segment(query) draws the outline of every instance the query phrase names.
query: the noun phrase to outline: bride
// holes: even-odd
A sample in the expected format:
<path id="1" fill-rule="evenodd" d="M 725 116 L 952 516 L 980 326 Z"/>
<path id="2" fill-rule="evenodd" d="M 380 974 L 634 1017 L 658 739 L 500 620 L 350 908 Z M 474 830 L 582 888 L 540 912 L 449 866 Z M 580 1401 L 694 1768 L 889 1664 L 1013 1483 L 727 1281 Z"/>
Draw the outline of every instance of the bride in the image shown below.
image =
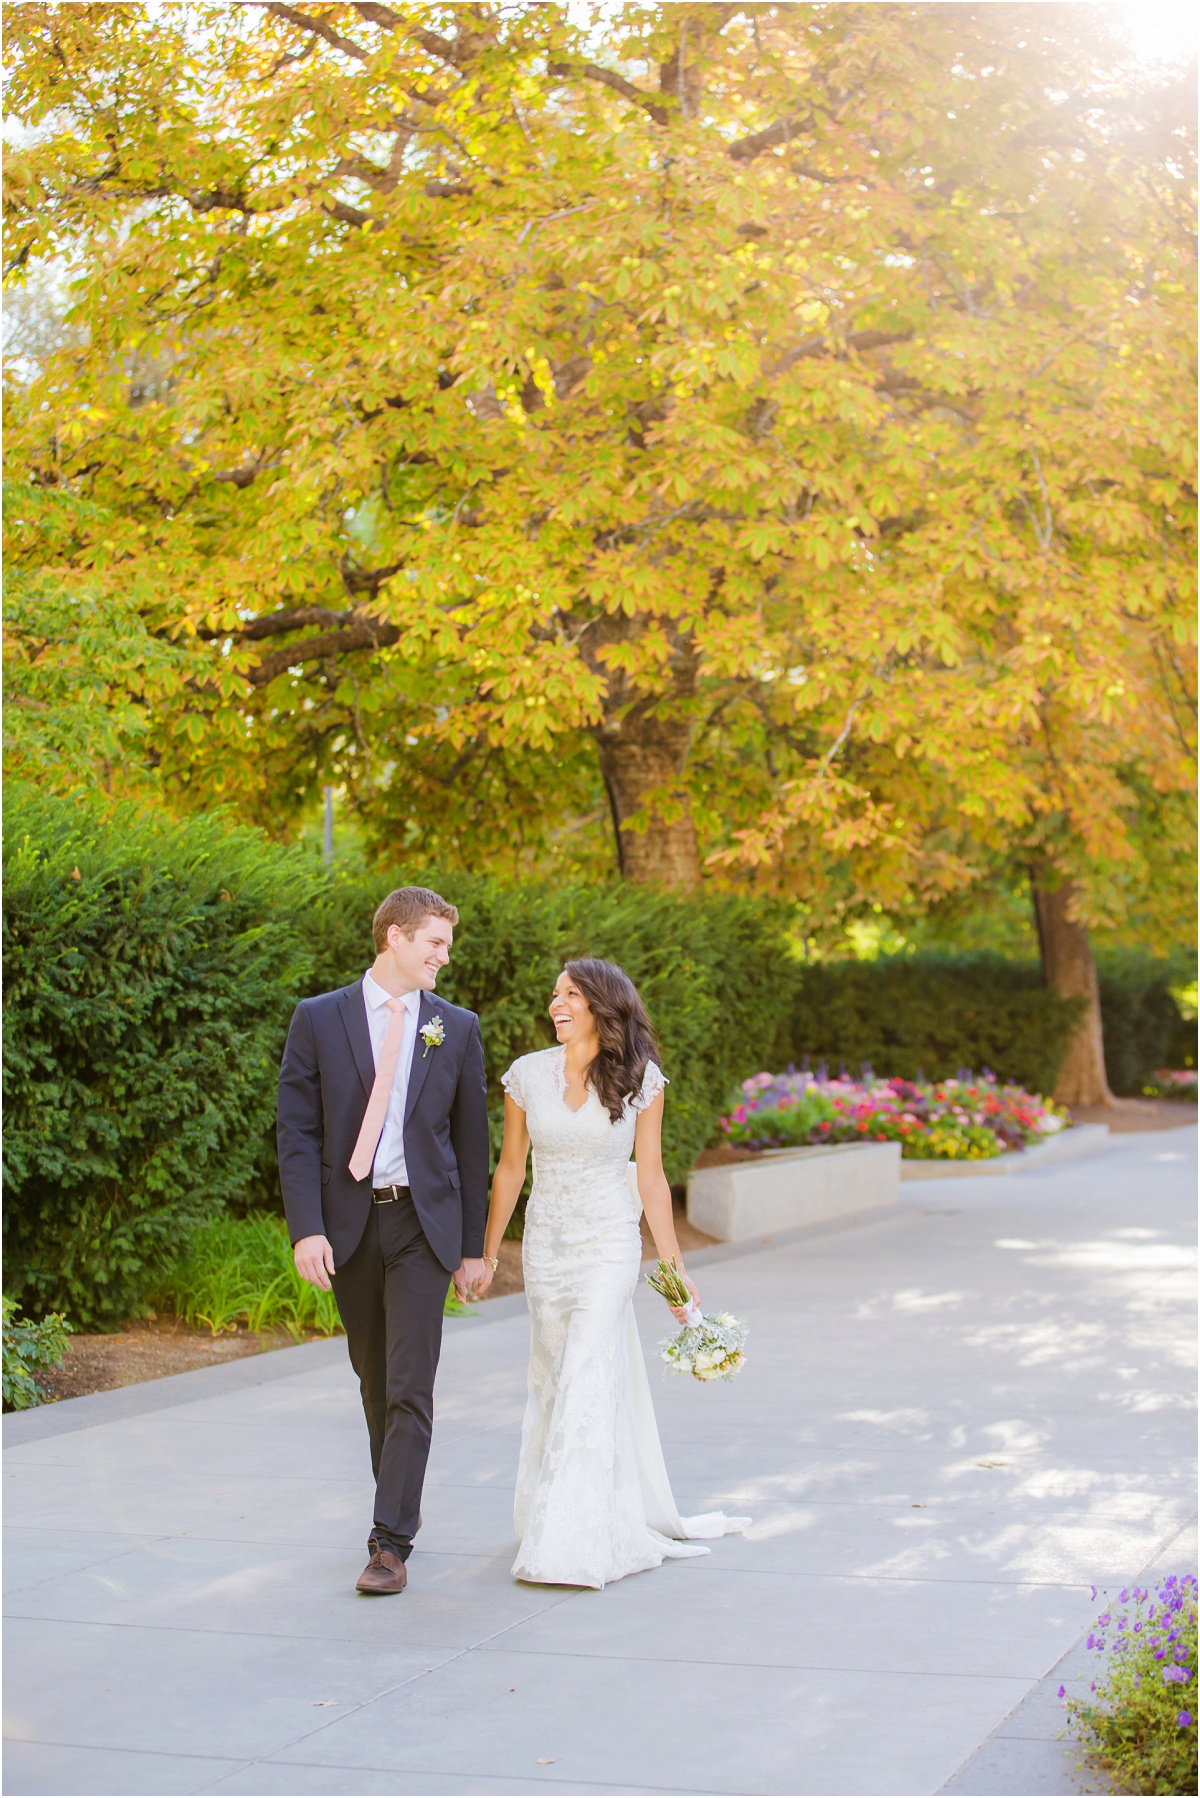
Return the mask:
<path id="1" fill-rule="evenodd" d="M 631 1301 L 640 1273 L 639 1209 L 644 1208 L 658 1255 L 683 1268 L 660 1151 L 665 1079 L 653 1057 L 654 1039 L 640 996 L 622 969 L 602 960 L 569 961 L 556 984 L 550 1008 L 558 1045 L 517 1059 L 505 1074 L 505 1138 L 493 1185 L 485 1243 L 486 1279 L 475 1288 L 480 1296 L 492 1279 L 501 1241 L 523 1185 L 530 1143 L 535 1164 L 521 1253 L 532 1333 L 527 1397 L 514 1517 L 521 1541 L 513 1573 L 520 1580 L 596 1588 L 664 1561 L 710 1552 L 684 1538 L 720 1536 L 749 1522 L 717 1513 L 681 1519 L 667 1478 Z M 640 1207 L 629 1186 L 628 1166 L 635 1151 Z"/>

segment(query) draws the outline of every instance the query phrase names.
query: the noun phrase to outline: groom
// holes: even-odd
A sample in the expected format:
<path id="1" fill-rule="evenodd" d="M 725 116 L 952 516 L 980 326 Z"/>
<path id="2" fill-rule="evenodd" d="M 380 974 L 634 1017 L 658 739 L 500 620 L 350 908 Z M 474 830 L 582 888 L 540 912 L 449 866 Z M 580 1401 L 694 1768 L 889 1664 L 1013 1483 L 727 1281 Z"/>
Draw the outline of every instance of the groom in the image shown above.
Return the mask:
<path id="1" fill-rule="evenodd" d="M 432 997 L 437 975 L 448 962 L 458 910 L 429 889 L 405 887 L 388 894 L 373 916 L 375 962 L 360 981 L 301 1002 L 293 1015 L 279 1076 L 277 1138 L 282 1193 L 297 1269 L 306 1281 L 335 1293 L 366 1415 L 376 1487 L 370 1558 L 356 1588 L 366 1594 L 403 1592 L 413 1537 L 420 1526 L 420 1501 L 432 1430 L 432 1399 L 449 1274 L 461 1299 L 483 1277 L 489 1158 L 483 1049 L 476 1014 Z"/>

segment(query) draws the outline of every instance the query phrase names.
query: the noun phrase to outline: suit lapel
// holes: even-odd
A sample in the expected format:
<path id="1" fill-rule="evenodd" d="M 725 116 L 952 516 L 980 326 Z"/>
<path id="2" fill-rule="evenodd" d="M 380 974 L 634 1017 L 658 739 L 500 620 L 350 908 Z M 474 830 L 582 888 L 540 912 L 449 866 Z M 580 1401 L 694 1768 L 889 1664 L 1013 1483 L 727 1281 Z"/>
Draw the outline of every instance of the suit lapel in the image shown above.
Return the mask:
<path id="1" fill-rule="evenodd" d="M 429 1048 L 428 1053 L 419 1033 L 435 1014 L 437 1007 L 436 995 L 422 990 L 419 1004 L 417 1022 L 418 1039 L 415 1046 L 406 1098 L 404 1117 L 405 1124 L 412 1114 L 434 1055 L 439 1051 L 435 1048 Z"/>
<path id="2" fill-rule="evenodd" d="M 343 990 L 338 1001 L 356 1066 L 365 1091 L 369 1096 L 374 1084 L 375 1069 L 367 1018 L 366 1003 L 360 982 Z"/>

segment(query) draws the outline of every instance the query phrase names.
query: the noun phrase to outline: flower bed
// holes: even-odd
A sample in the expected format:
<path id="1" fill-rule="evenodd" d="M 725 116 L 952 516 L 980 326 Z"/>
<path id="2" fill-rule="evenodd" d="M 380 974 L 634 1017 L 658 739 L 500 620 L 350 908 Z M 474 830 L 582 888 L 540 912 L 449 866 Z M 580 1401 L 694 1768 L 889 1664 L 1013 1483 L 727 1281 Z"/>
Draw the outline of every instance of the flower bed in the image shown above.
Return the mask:
<path id="1" fill-rule="evenodd" d="M 1183 1794 L 1197 1791 L 1197 1580 L 1171 1576 L 1154 1592 L 1136 1587 L 1119 1595 L 1126 1610 L 1103 1612 L 1088 1639 L 1088 1646 L 1110 1657 L 1089 1701 L 1070 1703 L 1071 1720 L 1085 1743 L 1120 1780 L 1119 1790 L 1151 1794 Z"/>
<path id="2" fill-rule="evenodd" d="M 1069 1124 L 1068 1115 L 1043 1098 L 987 1073 L 933 1083 L 877 1078 L 867 1070 L 859 1081 L 790 1070 L 782 1074 L 759 1073 L 742 1082 L 742 1100 L 719 1122 L 724 1142 L 731 1146 L 758 1150 L 860 1141 L 898 1141 L 905 1159 L 985 1160 L 1043 1141 Z"/>
<path id="3" fill-rule="evenodd" d="M 1145 1090 L 1152 1096 L 1175 1099 L 1194 1104 L 1198 1101 L 1198 1075 L 1195 1069 L 1181 1070 L 1156 1069 L 1153 1081 Z"/>

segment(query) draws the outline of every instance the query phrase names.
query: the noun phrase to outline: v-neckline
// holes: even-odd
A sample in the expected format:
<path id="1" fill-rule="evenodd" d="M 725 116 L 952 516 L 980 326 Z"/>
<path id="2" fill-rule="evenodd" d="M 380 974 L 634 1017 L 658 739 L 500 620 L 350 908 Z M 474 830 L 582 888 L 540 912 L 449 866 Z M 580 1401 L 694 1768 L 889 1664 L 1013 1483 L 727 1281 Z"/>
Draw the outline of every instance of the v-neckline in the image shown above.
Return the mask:
<path id="1" fill-rule="evenodd" d="M 571 1107 L 567 1099 L 566 1058 L 565 1046 L 559 1045 L 560 1050 L 559 1075 L 560 1101 L 571 1116 L 578 1116 L 586 1108 L 592 1095 L 592 1089 L 587 1087 L 584 1100 L 578 1108 Z"/>

